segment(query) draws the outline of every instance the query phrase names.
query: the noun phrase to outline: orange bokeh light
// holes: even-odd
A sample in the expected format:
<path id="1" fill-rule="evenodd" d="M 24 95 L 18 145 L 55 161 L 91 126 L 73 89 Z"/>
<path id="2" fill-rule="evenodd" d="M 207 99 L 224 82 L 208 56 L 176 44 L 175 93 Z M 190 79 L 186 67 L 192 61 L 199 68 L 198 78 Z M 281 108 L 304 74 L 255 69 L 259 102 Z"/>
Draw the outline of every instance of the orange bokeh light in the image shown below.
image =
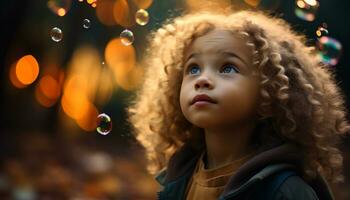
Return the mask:
<path id="1" fill-rule="evenodd" d="M 77 119 L 83 117 L 88 107 L 90 102 L 89 101 L 84 93 L 80 91 L 75 91 L 75 93 L 68 92 L 64 92 L 63 96 L 61 100 L 61 104 L 64 111 L 68 116 L 74 119 Z"/>
<path id="2" fill-rule="evenodd" d="M 45 107 L 50 107 L 54 105 L 56 103 L 57 99 L 51 99 L 45 96 L 41 90 L 39 84 L 35 89 L 35 96 L 40 105 L 44 106 Z"/>
<path id="3" fill-rule="evenodd" d="M 26 55 L 19 59 L 16 65 L 16 74 L 17 78 L 22 84 L 27 85 L 31 84 L 32 83 L 37 79 L 39 72 L 39 65 L 37 61 L 34 56 L 30 55 Z"/>
<path id="4" fill-rule="evenodd" d="M 50 99 L 56 99 L 59 97 L 60 93 L 60 86 L 57 80 L 52 77 L 53 76 L 47 75 L 40 79 L 39 86 L 40 89 L 45 96 Z"/>
<path id="5" fill-rule="evenodd" d="M 300 8 L 305 8 L 306 6 L 305 2 L 301 0 L 298 0 L 297 2 L 297 6 Z"/>
<path id="6" fill-rule="evenodd" d="M 86 112 L 82 115 L 81 116 L 81 117 L 76 119 L 76 121 L 79 127 L 86 131 L 92 131 L 96 129 L 97 125 L 97 121 L 98 111 L 96 107 L 91 103 L 90 103 L 88 104 L 87 105 Z"/>
<path id="7" fill-rule="evenodd" d="M 256 7 L 259 5 L 261 0 L 244 0 L 245 2 L 246 3 L 251 6 Z"/>
<path id="8" fill-rule="evenodd" d="M 124 27 L 130 27 L 134 25 L 136 23 L 134 17 L 136 11 L 132 11 L 130 6 L 129 5 L 127 0 L 119 0 L 115 2 L 113 12 L 115 21 L 120 25 Z"/>
<path id="9" fill-rule="evenodd" d="M 66 14 L 66 10 L 63 8 L 59 8 L 57 12 L 58 15 L 61 16 L 65 16 Z"/>
<path id="10" fill-rule="evenodd" d="M 134 67 L 131 71 L 124 73 L 115 73 L 115 78 L 118 85 L 125 90 L 129 91 L 132 90 L 136 89 L 141 83 L 143 76 L 144 72 L 143 68 L 139 67 Z"/>
<path id="11" fill-rule="evenodd" d="M 11 65 L 9 72 L 9 77 L 12 84 L 17 88 L 23 88 L 27 86 L 27 85 L 22 84 L 18 79 L 16 75 L 16 65 L 15 63 Z"/>
<path id="12" fill-rule="evenodd" d="M 110 0 L 99 0 L 98 3 L 98 5 L 96 9 L 96 14 L 100 22 L 104 24 L 105 25 L 111 26 L 116 24 L 116 23 L 114 19 L 113 12 L 114 1 Z"/>
<path id="13" fill-rule="evenodd" d="M 231 6 L 231 1 L 229 0 L 218 0 L 212 1 L 214 0 L 209 1 L 203 0 L 185 0 L 186 5 L 189 10 L 205 10 L 209 6 L 213 9 L 220 9 L 218 10 L 224 9 Z"/>
<path id="14" fill-rule="evenodd" d="M 70 8 L 71 4 L 72 4 L 72 0 L 48 0 L 47 3 L 48 8 L 53 12 L 59 16 L 65 16 Z"/>
<path id="15" fill-rule="evenodd" d="M 133 0 L 133 1 L 137 6 L 139 8 L 146 9 L 152 4 L 153 0 Z"/>
<path id="16" fill-rule="evenodd" d="M 130 71 L 135 65 L 136 59 L 135 50 L 133 46 L 131 45 L 125 46 L 127 45 L 123 45 L 120 38 L 116 38 L 114 39 L 110 40 L 105 49 L 105 59 L 107 63 L 115 73 L 125 74 L 125 73 Z"/>

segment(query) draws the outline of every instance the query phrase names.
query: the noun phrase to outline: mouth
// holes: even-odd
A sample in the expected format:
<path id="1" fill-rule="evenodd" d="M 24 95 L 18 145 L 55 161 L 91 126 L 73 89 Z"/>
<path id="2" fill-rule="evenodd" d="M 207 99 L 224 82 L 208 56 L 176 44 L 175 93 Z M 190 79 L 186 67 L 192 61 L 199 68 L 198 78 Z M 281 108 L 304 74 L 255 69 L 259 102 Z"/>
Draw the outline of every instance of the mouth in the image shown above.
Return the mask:
<path id="1" fill-rule="evenodd" d="M 190 104 L 191 105 L 192 105 L 198 102 L 199 103 L 203 104 L 204 103 L 211 103 L 216 104 L 217 102 L 209 96 L 205 94 L 199 94 L 201 95 L 196 95 L 192 100 Z"/>

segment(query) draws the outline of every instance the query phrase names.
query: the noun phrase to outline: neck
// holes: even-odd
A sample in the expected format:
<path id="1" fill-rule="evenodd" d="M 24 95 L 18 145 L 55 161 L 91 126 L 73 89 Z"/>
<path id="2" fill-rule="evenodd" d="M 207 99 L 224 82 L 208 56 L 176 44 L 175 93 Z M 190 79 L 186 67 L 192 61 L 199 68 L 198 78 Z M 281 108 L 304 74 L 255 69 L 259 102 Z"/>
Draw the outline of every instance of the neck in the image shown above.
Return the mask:
<path id="1" fill-rule="evenodd" d="M 252 152 L 253 148 L 250 144 L 252 132 L 253 132 L 254 127 L 252 124 L 243 126 L 224 129 L 205 129 L 206 154 L 207 166 L 210 169 L 219 167 L 238 159 L 239 159 Z"/>

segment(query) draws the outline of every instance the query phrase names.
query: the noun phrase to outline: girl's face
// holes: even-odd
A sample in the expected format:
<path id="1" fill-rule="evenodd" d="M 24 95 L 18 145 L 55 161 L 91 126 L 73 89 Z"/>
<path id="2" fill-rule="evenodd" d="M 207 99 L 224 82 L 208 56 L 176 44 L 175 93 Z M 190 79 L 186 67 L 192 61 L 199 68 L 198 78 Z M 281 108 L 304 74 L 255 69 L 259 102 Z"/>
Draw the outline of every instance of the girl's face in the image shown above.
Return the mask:
<path id="1" fill-rule="evenodd" d="M 246 45 L 247 40 L 233 33 L 223 30 L 213 30 L 206 34 L 195 39 L 190 46 L 186 49 L 184 57 L 184 69 L 183 78 L 180 95 L 180 101 L 181 109 L 186 119 L 193 124 L 201 128 L 227 128 L 247 122 L 252 122 L 255 116 L 257 107 L 257 101 L 259 94 L 259 82 L 257 77 L 253 73 L 252 48 Z M 204 94 L 210 97 L 215 103 L 202 102 L 192 103 L 194 96 Z"/>

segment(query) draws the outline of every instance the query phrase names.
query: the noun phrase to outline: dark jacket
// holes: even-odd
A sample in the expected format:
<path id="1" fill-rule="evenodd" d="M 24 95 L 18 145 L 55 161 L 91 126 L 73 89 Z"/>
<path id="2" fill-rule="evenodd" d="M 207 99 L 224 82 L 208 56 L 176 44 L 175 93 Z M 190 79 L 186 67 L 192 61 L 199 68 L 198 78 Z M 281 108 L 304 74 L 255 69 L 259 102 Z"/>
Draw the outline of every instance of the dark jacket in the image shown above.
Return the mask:
<path id="1" fill-rule="evenodd" d="M 260 149 L 258 154 L 249 160 L 243 165 L 238 170 L 229 180 L 223 192 L 219 198 L 221 200 L 252 199 L 267 199 L 257 192 L 262 188 L 270 178 L 284 170 L 294 171 L 298 174 L 300 174 L 302 163 L 302 155 L 298 148 L 291 144 L 277 144 Z M 190 145 L 186 144 L 172 156 L 168 164 L 167 168 L 159 172 L 155 178 L 162 186 L 162 190 L 158 194 L 158 199 L 163 200 L 184 200 L 186 188 L 202 151 L 194 148 Z M 325 180 L 319 176 L 311 182 L 307 183 L 298 175 L 288 177 L 278 188 L 274 193 L 272 200 L 312 200 L 316 199 L 325 200 L 330 200 L 334 199 L 332 194 Z"/>

